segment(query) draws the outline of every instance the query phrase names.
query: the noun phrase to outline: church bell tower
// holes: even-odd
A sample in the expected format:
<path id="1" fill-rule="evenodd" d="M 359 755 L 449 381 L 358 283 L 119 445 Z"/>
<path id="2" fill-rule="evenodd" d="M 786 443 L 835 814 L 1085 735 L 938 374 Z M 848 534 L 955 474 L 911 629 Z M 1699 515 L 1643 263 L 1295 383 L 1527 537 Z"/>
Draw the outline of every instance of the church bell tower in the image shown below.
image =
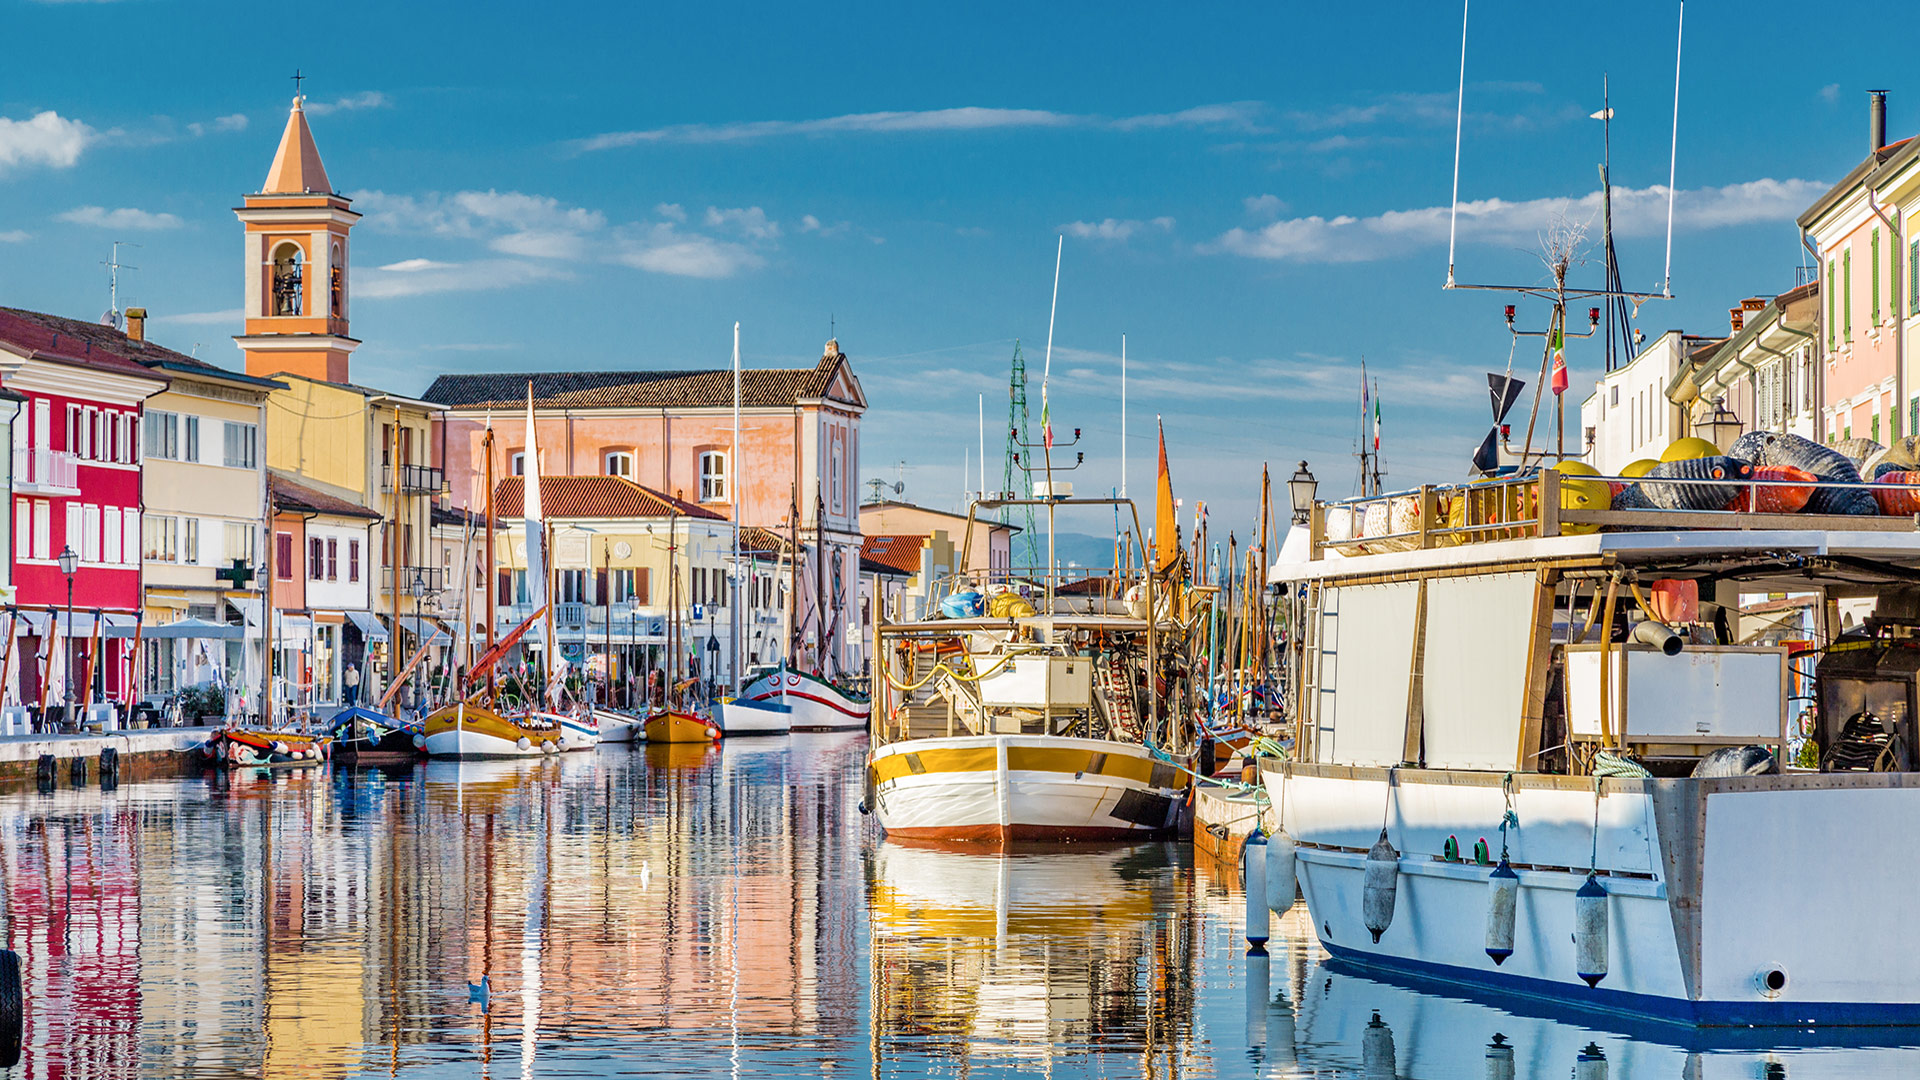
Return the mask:
<path id="1" fill-rule="evenodd" d="M 260 192 L 247 195 L 235 213 L 244 226 L 245 250 L 244 333 L 234 339 L 245 355 L 245 370 L 249 375 L 268 376 L 284 373 L 335 383 L 349 383 L 349 356 L 359 343 L 349 332 L 349 231 L 361 216 L 350 209 L 350 199 L 333 192 L 302 108 L 303 97 L 295 96 L 279 147 Z"/>

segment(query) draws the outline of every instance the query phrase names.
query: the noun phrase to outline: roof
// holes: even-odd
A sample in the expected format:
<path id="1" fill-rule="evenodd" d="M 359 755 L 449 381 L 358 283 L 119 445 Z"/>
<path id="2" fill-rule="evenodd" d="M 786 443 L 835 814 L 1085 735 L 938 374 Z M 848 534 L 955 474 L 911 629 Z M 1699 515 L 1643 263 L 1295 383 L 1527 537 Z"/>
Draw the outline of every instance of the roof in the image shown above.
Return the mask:
<path id="1" fill-rule="evenodd" d="M 279 380 L 292 379 L 346 391 L 370 398 L 379 398 L 417 406 L 430 411 L 443 409 L 443 405 L 431 399 L 415 397 L 353 383 L 331 381 L 293 372 L 277 372 L 272 377 Z"/>
<path id="2" fill-rule="evenodd" d="M 787 536 L 775 530 L 759 526 L 743 526 L 740 531 L 742 551 L 779 555 L 784 555 L 790 548 Z"/>
<path id="3" fill-rule="evenodd" d="M 543 515 L 550 518 L 613 518 L 682 516 L 701 519 L 726 520 L 725 516 L 616 476 L 543 476 L 540 484 Z M 520 517 L 523 513 L 523 477 L 507 477 L 496 486 L 494 511 L 497 518 Z"/>
<path id="4" fill-rule="evenodd" d="M 1868 176 L 1897 157 L 1908 158 L 1920 149 L 1920 139 L 1910 137 L 1886 145 L 1868 155 L 1798 217 L 1795 223 L 1803 229 L 1808 229 L 1851 192 L 1861 186 Z"/>
<path id="5" fill-rule="evenodd" d="M 451 373 L 438 376 L 424 393 L 425 398 L 456 409 L 499 409 L 525 406 L 530 386 L 536 408 L 602 408 L 729 407 L 734 402 L 732 369 L 707 370 L 603 371 L 492 373 Z M 835 342 L 829 342 L 825 353 L 813 368 L 744 369 L 740 372 L 742 407 L 790 407 L 801 399 L 826 397 L 847 359 Z M 856 379 L 847 371 L 856 403 L 864 405 Z"/>
<path id="6" fill-rule="evenodd" d="M 276 473 L 271 477 L 271 489 L 276 510 L 302 512 L 356 517 L 371 520 L 381 520 L 379 513 L 351 501 L 327 494 Z"/>
<path id="7" fill-rule="evenodd" d="M 910 576 L 918 574 L 921 568 L 921 554 L 929 538 L 928 534 L 882 534 L 865 536 L 860 554 L 864 569 L 870 563 L 893 572 Z"/>
<path id="8" fill-rule="evenodd" d="M 113 326 L 21 309 L 0 307 L 0 341 L 44 358 L 165 382 L 167 377 L 150 371 L 143 361 L 150 358 L 199 363 L 192 358 L 147 341 L 135 341 Z"/>
<path id="9" fill-rule="evenodd" d="M 967 521 L 969 515 L 920 506 L 898 500 L 881 500 L 862 504 L 860 510 L 894 508 L 935 515 L 963 522 Z M 995 529 L 1004 529 L 1014 532 L 1021 531 L 1021 527 L 1010 523 L 985 518 L 975 517 L 975 523 Z"/>
<path id="10" fill-rule="evenodd" d="M 436 503 L 430 506 L 430 525 L 434 527 L 449 525 L 465 527 L 470 524 L 482 522 L 482 515 L 476 512 L 454 507 L 443 506 Z"/>
<path id="11" fill-rule="evenodd" d="M 303 97 L 297 96 L 293 99 L 287 124 L 274 159 L 261 190 L 263 194 L 333 193 L 302 108 Z"/>

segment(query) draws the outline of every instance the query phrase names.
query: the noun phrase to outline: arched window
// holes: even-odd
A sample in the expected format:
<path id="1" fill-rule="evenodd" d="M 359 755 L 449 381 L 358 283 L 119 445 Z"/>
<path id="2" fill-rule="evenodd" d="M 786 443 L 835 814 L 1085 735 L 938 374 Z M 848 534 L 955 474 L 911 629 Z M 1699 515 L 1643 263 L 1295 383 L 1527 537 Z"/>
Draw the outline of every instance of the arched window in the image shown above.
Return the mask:
<path id="1" fill-rule="evenodd" d="M 604 459 L 606 475 L 632 480 L 634 476 L 634 454 L 624 451 L 613 451 L 606 454 Z"/>
<path id="2" fill-rule="evenodd" d="M 342 247 L 337 241 L 332 247 L 330 266 L 330 314 L 334 317 L 343 319 L 346 315 L 345 272 Z"/>
<path id="3" fill-rule="evenodd" d="M 272 275 L 271 310 L 274 316 L 297 316 L 303 313 L 303 253 L 297 245 L 287 242 L 275 250 L 273 258 Z"/>

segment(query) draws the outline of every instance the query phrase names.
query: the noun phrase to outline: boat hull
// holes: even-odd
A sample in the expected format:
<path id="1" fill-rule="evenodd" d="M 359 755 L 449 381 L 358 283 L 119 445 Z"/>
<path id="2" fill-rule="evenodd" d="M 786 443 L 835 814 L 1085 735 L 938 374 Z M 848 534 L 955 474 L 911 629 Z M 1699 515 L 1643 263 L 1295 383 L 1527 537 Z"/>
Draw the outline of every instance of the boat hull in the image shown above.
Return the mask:
<path id="1" fill-rule="evenodd" d="M 563 749 L 567 751 L 590 750 L 603 739 L 597 718 L 591 714 L 584 718 L 571 713 L 537 711 L 528 715 L 535 722 L 558 727 L 562 734 Z"/>
<path id="2" fill-rule="evenodd" d="M 755 735 L 786 735 L 792 730 L 793 708 L 771 701 L 734 700 L 720 703 L 716 708 L 718 725 L 724 737 Z"/>
<path id="3" fill-rule="evenodd" d="M 644 725 L 645 738 L 650 743 L 709 743 L 718 737 L 718 729 L 705 719 L 691 714 L 672 712 L 661 712 L 648 716 Z"/>
<path id="4" fill-rule="evenodd" d="M 1920 988 L 1912 981 L 1920 946 L 1906 936 L 1850 933 L 1837 911 L 1893 910 L 1920 882 L 1920 776 L 1907 774 L 1800 775 L 1703 779 L 1608 779 L 1597 801 L 1592 779 L 1527 776 L 1516 782 L 1511 799 L 1519 823 L 1507 840 L 1520 883 L 1513 954 L 1497 966 L 1485 952 L 1489 867 L 1472 862 L 1474 841 L 1485 837 L 1496 861 L 1501 849 L 1499 825 L 1506 808 L 1500 775 L 1396 769 L 1391 789 L 1385 769 L 1265 765 L 1262 777 L 1297 848 L 1296 867 L 1312 924 L 1328 953 L 1355 966 L 1567 1004 L 1586 1010 L 1705 1026 L 1879 1025 L 1920 1023 Z M 1579 977 L 1574 949 L 1575 895 L 1596 860 L 1606 890 L 1608 971 L 1593 987 Z M 1363 922 L 1366 852 L 1379 834 L 1383 815 L 1398 858 L 1393 918 L 1376 944 Z M 1468 861 L 1445 859 L 1449 837 L 1456 838 Z"/>
<path id="5" fill-rule="evenodd" d="M 561 731 L 553 727 L 537 727 L 522 721 L 503 716 L 483 707 L 462 702 L 438 710 L 425 721 L 425 751 L 431 757 L 476 758 L 536 757 L 561 752 Z"/>
<path id="6" fill-rule="evenodd" d="M 201 753 L 212 765 L 224 768 L 257 767 L 279 767 L 294 768 L 319 766 L 327 761 L 331 751 L 331 740 L 325 736 L 249 728 L 223 728 L 213 733 L 201 746 Z"/>
<path id="7" fill-rule="evenodd" d="M 740 698 L 749 701 L 785 704 L 792 709 L 790 731 L 864 730 L 868 727 L 871 708 L 870 701 L 847 694 L 823 679 L 808 673 L 789 670 L 775 670 L 741 688 Z"/>
<path id="8" fill-rule="evenodd" d="M 599 733 L 599 741 L 603 743 L 631 743 L 644 740 L 645 718 L 631 714 L 603 708 L 595 708 L 595 717 Z"/>
<path id="9" fill-rule="evenodd" d="M 407 723 L 370 709 L 350 707 L 334 717 L 330 732 L 333 739 L 332 761 L 346 767 L 408 763 L 417 760 L 425 753 L 418 723 Z"/>
<path id="10" fill-rule="evenodd" d="M 1112 741 L 1041 736 L 999 735 L 909 740 L 882 747 L 870 755 L 867 768 L 868 806 L 889 838 L 979 842 L 1142 840 L 1168 832 L 1176 826 L 1184 782 L 1178 769 L 1154 759 L 1143 746 Z"/>

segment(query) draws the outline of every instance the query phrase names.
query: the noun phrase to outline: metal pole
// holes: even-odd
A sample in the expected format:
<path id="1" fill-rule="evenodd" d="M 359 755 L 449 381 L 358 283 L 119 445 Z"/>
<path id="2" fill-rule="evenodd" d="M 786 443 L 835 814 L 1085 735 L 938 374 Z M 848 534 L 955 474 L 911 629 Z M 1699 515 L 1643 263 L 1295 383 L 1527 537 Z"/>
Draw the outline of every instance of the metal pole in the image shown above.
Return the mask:
<path id="1" fill-rule="evenodd" d="M 62 717 L 68 722 L 72 722 L 73 688 L 72 676 L 73 606 L 73 593 L 74 573 L 67 572 L 66 637 L 63 643 L 69 654 L 62 662 L 65 685 L 65 706 Z"/>
<path id="2" fill-rule="evenodd" d="M 741 687 L 741 548 L 740 537 L 744 508 L 744 490 L 740 457 L 741 403 L 740 324 L 736 321 L 734 328 L 733 371 L 733 445 L 730 464 L 733 510 L 733 554 L 730 621 L 731 679 L 733 697 L 738 698 Z"/>

